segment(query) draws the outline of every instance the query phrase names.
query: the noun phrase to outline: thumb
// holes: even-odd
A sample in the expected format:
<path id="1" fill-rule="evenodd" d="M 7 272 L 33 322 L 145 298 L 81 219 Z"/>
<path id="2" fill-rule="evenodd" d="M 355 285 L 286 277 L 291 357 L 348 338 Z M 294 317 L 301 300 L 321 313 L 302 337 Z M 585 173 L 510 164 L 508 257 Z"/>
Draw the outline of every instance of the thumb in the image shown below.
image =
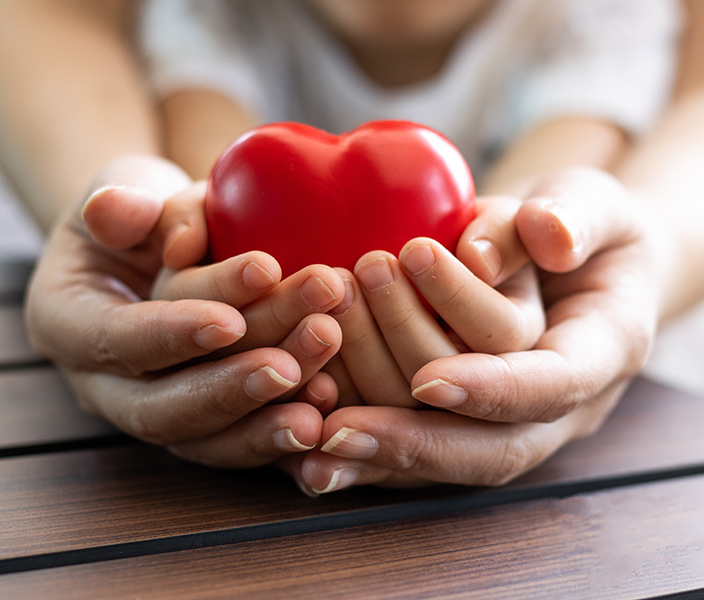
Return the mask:
<path id="1" fill-rule="evenodd" d="M 523 245 L 534 262 L 542 269 L 556 273 L 569 272 L 583 265 L 591 256 L 604 249 L 628 243 L 638 236 L 640 212 L 634 199 L 616 179 L 607 173 L 590 169 L 574 169 L 543 181 L 531 194 L 521 206 L 516 215 L 516 229 Z"/>
<path id="2" fill-rule="evenodd" d="M 89 191 L 89 196 L 82 208 L 81 216 L 88 231 L 97 242 L 106 247 L 121 250 L 131 248 L 144 242 L 160 218 L 166 199 L 192 184 L 190 177 L 174 163 L 155 156 L 127 156 L 112 161 L 99 173 Z"/>

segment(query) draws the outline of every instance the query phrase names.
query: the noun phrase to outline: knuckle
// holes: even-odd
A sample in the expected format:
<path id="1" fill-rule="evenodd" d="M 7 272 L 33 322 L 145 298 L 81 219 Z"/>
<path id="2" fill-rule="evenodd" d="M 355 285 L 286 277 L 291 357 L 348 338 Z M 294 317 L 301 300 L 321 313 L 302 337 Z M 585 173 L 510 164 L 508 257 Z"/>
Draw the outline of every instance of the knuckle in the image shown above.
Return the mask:
<path id="1" fill-rule="evenodd" d="M 398 452 L 394 453 L 395 470 L 406 472 L 415 470 L 421 463 L 428 447 L 433 446 L 430 436 L 430 432 L 420 427 L 417 427 L 410 430 L 402 445 L 398 448 Z"/>
<path id="2" fill-rule="evenodd" d="M 410 307 L 402 308 L 392 313 L 384 324 L 384 328 L 389 332 L 394 332 L 405 329 L 406 327 L 415 325 L 415 318 L 416 313 L 414 309 Z"/>
<path id="3" fill-rule="evenodd" d="M 489 347 L 486 351 L 492 353 L 498 353 L 515 352 L 527 350 L 534 344 L 534 340 L 529 339 L 529 333 L 524 320 L 517 310 L 514 310 L 505 315 L 496 328 L 498 335 L 494 333 L 491 338 L 486 340 Z"/>
<path id="4" fill-rule="evenodd" d="M 222 301 L 236 307 L 242 302 L 239 296 L 240 289 L 235 284 L 241 281 L 240 277 L 234 278 L 232 277 L 229 270 L 219 265 L 215 265 L 221 267 L 216 269 L 210 281 L 211 291 L 211 299 Z"/>
<path id="5" fill-rule="evenodd" d="M 483 378 L 482 382 L 471 394 L 471 410 L 467 412 L 473 417 L 496 422 L 536 422 L 549 423 L 555 421 L 576 408 L 595 386 L 590 380 L 570 380 L 570 387 L 546 392 L 542 381 L 531 377 L 525 377 L 521 370 L 524 365 L 496 357 Z M 485 382 L 494 382 L 490 386 Z"/>
<path id="6" fill-rule="evenodd" d="M 374 346 L 375 342 L 374 330 L 368 327 L 346 326 L 342 325 L 341 327 L 343 333 L 342 342 L 345 347 L 351 350 L 365 350 Z"/>
<path id="7" fill-rule="evenodd" d="M 292 330 L 297 322 L 296 317 L 301 317 L 304 315 L 296 314 L 292 314 L 295 312 L 289 308 L 280 306 L 278 303 L 274 302 L 270 299 L 265 299 L 267 311 L 269 318 L 264 321 L 263 325 L 267 326 L 270 332 L 279 339 L 283 338 L 285 334 Z"/>
<path id="8" fill-rule="evenodd" d="M 133 365 L 126 361 L 122 361 L 116 352 L 114 346 L 109 342 L 109 338 L 102 327 L 93 332 L 88 346 L 91 359 L 99 369 L 111 372 L 122 372 L 128 375 L 139 375 L 139 372 Z"/>
<path id="9" fill-rule="evenodd" d="M 507 362 L 496 356 L 495 359 L 488 363 L 481 382 L 475 386 L 471 395 L 471 405 L 470 416 L 491 421 L 506 421 L 508 404 L 511 398 L 521 397 L 519 379 L 516 375 L 512 366 Z M 495 382 L 491 386 L 489 382 Z"/>
<path id="10" fill-rule="evenodd" d="M 466 293 L 467 287 L 465 283 L 460 283 L 455 287 L 448 290 L 441 296 L 435 300 L 436 309 L 440 310 L 443 309 L 450 310 L 456 307 L 464 308 L 466 304 Z"/>
<path id="11" fill-rule="evenodd" d="M 186 393 L 186 397 L 197 399 L 193 404 L 192 410 L 197 411 L 197 415 L 191 414 L 187 415 L 192 425 L 197 424 L 196 415 L 201 420 L 214 421 L 218 423 L 225 422 L 232 422 L 240 418 L 246 410 L 241 406 L 241 402 L 237 401 L 237 396 L 232 395 L 233 382 L 230 369 L 223 369 L 217 373 L 212 373 L 206 378 L 198 378 L 198 381 L 190 385 Z"/>

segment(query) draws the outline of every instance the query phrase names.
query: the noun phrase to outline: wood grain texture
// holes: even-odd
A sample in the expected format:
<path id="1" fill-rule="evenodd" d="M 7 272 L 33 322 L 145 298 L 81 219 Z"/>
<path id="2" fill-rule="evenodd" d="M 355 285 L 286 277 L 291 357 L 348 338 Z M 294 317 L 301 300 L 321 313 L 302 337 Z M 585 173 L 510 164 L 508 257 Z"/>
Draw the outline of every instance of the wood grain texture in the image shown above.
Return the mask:
<path id="1" fill-rule="evenodd" d="M 160 449 L 140 445 L 126 447 L 0 459 L 0 560 L 135 542 L 145 543 L 155 539 L 194 535 L 193 539 L 178 540 L 178 544 L 216 544 L 229 539 L 250 539 L 258 534 L 252 527 L 352 513 L 357 523 L 389 520 L 409 516 L 505 503 L 548 495 L 572 493 L 605 485 L 621 484 L 691 471 L 704 472 L 704 438 L 696 426 L 704 420 L 704 403 L 697 398 L 674 392 L 647 381 L 636 385 L 606 427 L 595 436 L 565 448 L 542 467 L 511 485 L 496 490 L 449 487 L 409 491 L 359 489 L 310 500 L 282 475 L 268 471 L 246 473 L 211 470 L 185 464 Z M 346 522 L 338 520 L 308 527 L 337 527 Z M 224 538 L 209 539 L 205 534 L 218 535 L 225 530 Z M 123 552 L 118 546 L 110 552 Z"/>
<path id="2" fill-rule="evenodd" d="M 78 406 L 72 392 L 57 370 L 51 367 L 40 367 L 7 371 L 0 370 L 0 457 L 11 450 L 36 445 L 54 444 L 64 442 L 74 442 L 94 437 L 114 434 L 115 430 L 104 422 L 83 412 Z"/>
<path id="3" fill-rule="evenodd" d="M 631 600 L 704 587 L 704 477 L 699 476 L 562 499 L 548 499 L 473 511 L 259 541 L 11 575 L 0 576 L 0 596 L 10 598 L 92 599 L 97 598 L 156 600 L 217 599 L 244 597 L 251 599 L 285 598 L 306 600 L 310 598 L 381 599 L 420 598 L 490 600 L 514 599 Z"/>

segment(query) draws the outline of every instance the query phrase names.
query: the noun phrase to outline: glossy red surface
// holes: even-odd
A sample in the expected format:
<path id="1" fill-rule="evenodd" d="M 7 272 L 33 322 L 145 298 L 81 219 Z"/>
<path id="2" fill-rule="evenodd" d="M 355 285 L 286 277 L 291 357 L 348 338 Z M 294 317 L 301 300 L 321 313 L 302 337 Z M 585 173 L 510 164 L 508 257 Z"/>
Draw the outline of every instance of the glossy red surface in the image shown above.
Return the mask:
<path id="1" fill-rule="evenodd" d="M 460 153 L 447 139 L 430 129 L 410 122 L 382 121 L 369 123 L 339 137 L 298 123 L 276 123 L 255 129 L 239 138 L 221 156 L 211 173 L 205 207 L 213 260 L 218 261 L 251 250 L 263 250 L 279 260 L 285 277 L 310 264 L 319 263 L 352 269 L 358 258 L 367 251 L 381 249 L 397 254 L 405 243 L 414 237 L 427 236 L 454 250 L 461 233 L 474 216 L 475 189 L 469 169 Z"/>

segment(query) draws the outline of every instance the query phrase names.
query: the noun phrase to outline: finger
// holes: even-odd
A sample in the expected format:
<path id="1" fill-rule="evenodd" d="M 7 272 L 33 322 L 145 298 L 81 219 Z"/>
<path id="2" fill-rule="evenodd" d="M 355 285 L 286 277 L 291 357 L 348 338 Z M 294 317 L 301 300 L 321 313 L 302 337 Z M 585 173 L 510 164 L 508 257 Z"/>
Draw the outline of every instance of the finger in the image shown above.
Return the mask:
<path id="1" fill-rule="evenodd" d="M 559 179 L 547 180 L 532 192 L 531 196 L 521 207 L 516 216 L 516 227 L 523 244 L 533 260 L 542 268 L 551 272 L 562 273 L 576 269 L 595 253 L 606 248 L 624 245 L 632 242 L 638 230 L 639 216 L 642 212 L 634 201 L 626 196 L 622 186 L 613 178 L 605 173 L 583 169 L 562 174 Z"/>
<path id="2" fill-rule="evenodd" d="M 185 190 L 169 198 L 165 203 L 161 216 L 150 236 L 161 252 L 164 264 L 169 269 L 179 270 L 193 265 L 202 260 L 208 250 L 208 234 L 203 205 L 207 185 L 207 181 L 199 181 Z"/>
<path id="3" fill-rule="evenodd" d="M 250 303 L 274 288 L 281 278 L 281 270 L 274 258 L 262 252 L 253 251 L 207 266 L 187 268 L 179 271 L 164 270 L 156 282 L 152 293 L 153 297 L 166 300 L 174 300 L 192 298 L 222 302 L 238 308 Z"/>
<path id="4" fill-rule="evenodd" d="M 338 354 L 332 357 L 325 366 L 323 370 L 332 377 L 338 390 L 338 403 L 336 407 L 364 405 L 365 401 L 358 392 L 344 363 L 339 352 Z M 345 337 L 343 331 L 343 344 Z"/>
<path id="5" fill-rule="evenodd" d="M 414 397 L 428 405 L 487 420 L 511 422 L 553 421 L 569 413 L 598 394 L 612 382 L 622 382 L 632 377 L 641 369 L 647 355 L 654 325 L 653 319 L 641 314 L 635 302 L 625 301 L 615 293 L 608 298 L 600 298 L 592 293 L 582 293 L 560 302 L 548 312 L 548 329 L 532 351 L 498 355 L 470 354 L 442 359 L 429 364 L 418 372 L 412 383 Z"/>
<path id="6" fill-rule="evenodd" d="M 298 362 L 301 372 L 299 383 L 299 387 L 308 383 L 320 370 L 339 350 L 342 339 L 342 333 L 336 321 L 328 315 L 322 314 L 315 314 L 305 317 L 299 324 L 283 341 L 279 347 L 287 352 Z M 289 397 L 290 393 L 284 397 Z"/>
<path id="7" fill-rule="evenodd" d="M 320 447 L 305 457 L 301 469 L 301 477 L 306 487 L 314 493 L 326 493 L 354 485 L 373 484 L 389 486 L 413 486 L 423 482 L 491 486 L 502 485 L 535 467 L 568 441 L 594 431 L 601 423 L 615 401 L 615 394 L 590 404 L 556 422 L 548 424 L 499 424 L 477 420 L 441 411 L 420 411 L 391 407 L 353 407 L 336 411 L 324 421 Z"/>
<path id="8" fill-rule="evenodd" d="M 355 268 L 355 276 L 360 284 L 365 299 L 388 346 L 406 379 L 410 380 L 419 368 L 436 358 L 457 354 L 458 350 L 432 316 L 423 306 L 420 299 L 401 269 L 397 259 L 387 252 L 376 251 L 367 254 L 360 259 Z"/>
<path id="9" fill-rule="evenodd" d="M 130 435 L 151 443 L 170 445 L 199 439 L 221 431 L 267 403 L 296 387 L 300 380 L 300 368 L 295 359 L 286 352 L 277 348 L 265 348 L 229 357 L 218 361 L 202 363 L 157 376 L 129 379 L 104 373 L 80 371 L 67 372 L 81 403 L 86 409 L 105 418 Z"/>
<path id="10" fill-rule="evenodd" d="M 243 307 L 241 311 L 247 323 L 247 334 L 233 346 L 233 350 L 240 351 L 258 347 L 278 345 L 307 315 L 327 312 L 339 303 L 344 296 L 345 286 L 339 274 L 332 268 L 322 265 L 312 265 L 286 278 L 262 298 Z"/>
<path id="11" fill-rule="evenodd" d="M 205 438 L 171 446 L 170 450 L 179 456 L 188 460 L 216 468 L 253 468 L 265 465 L 288 455 L 304 453 L 315 447 L 320 439 L 323 417 L 314 407 L 304 403 L 285 403 L 287 404 L 265 406 L 253 412 L 224 430 Z"/>
<path id="12" fill-rule="evenodd" d="M 418 290 L 446 322 L 472 350 L 478 352 L 497 353 L 522 350 L 532 347 L 544 330 L 544 317 L 537 278 L 531 268 L 526 266 L 497 290 L 488 285 L 478 278 L 440 244 L 427 238 L 418 238 L 408 243 L 402 250 L 400 256 L 401 265 Z"/>
<path id="13" fill-rule="evenodd" d="M 508 197 L 486 197 L 477 199 L 476 217 L 468 226 L 463 233 L 456 249 L 456 255 L 463 264 L 482 281 L 494 287 L 500 284 L 520 270 L 530 260 L 517 233 L 515 221 L 517 212 L 521 204 L 520 200 Z"/>
<path id="14" fill-rule="evenodd" d="M 100 370 L 125 375 L 137 375 L 166 368 L 232 345 L 244 335 L 246 327 L 243 317 L 233 308 L 219 303 L 198 301 L 114 303 L 112 298 L 105 298 L 103 309 L 97 313 L 91 312 L 90 307 L 83 311 L 83 318 L 71 335 L 63 338 L 45 339 L 42 344 L 43 353 L 59 363 L 86 369 Z M 41 315 L 50 321 L 56 318 L 53 312 Z"/>
<path id="15" fill-rule="evenodd" d="M 336 408 L 339 397 L 339 390 L 334 378 L 329 374 L 325 372 L 317 372 L 310 379 L 294 397 L 292 402 L 303 402 L 309 404 L 317 409 L 320 414 L 324 417 L 331 413 Z"/>
<path id="16" fill-rule="evenodd" d="M 166 199 L 189 186 L 191 181 L 187 174 L 172 163 L 158 157 L 137 156 L 122 158 L 114 161 L 99 174 L 92 186 L 94 190 L 82 208 L 82 218 L 88 230 L 97 242 L 108 248 L 123 250 L 139 245 L 147 238 L 159 218 Z"/>
<path id="17" fill-rule="evenodd" d="M 346 288 L 344 300 L 330 312 L 341 326 L 343 335 L 340 354 L 358 395 L 368 404 L 392 406 L 420 406 L 420 403 L 411 397 L 408 380 L 399 367 L 382 334 L 379 329 L 355 279 L 348 271 L 338 270 L 342 277 Z"/>

